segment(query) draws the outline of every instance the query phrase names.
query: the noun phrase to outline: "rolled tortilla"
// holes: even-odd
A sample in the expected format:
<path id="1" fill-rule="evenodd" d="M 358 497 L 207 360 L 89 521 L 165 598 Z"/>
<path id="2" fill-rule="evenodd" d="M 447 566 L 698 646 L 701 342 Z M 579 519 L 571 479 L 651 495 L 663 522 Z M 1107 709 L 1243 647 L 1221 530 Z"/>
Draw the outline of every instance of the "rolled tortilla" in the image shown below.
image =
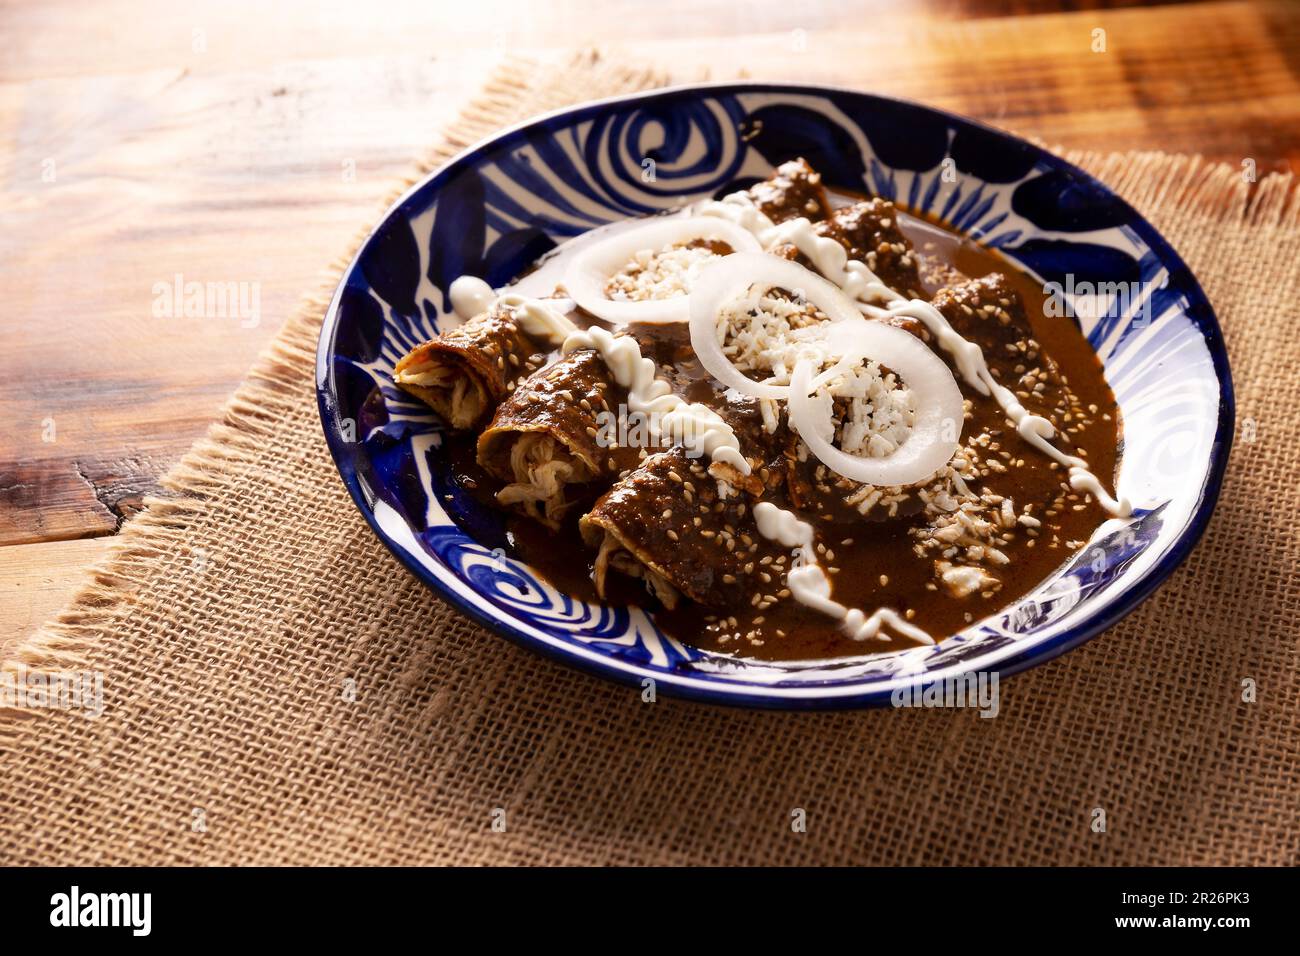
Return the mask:
<path id="1" fill-rule="evenodd" d="M 396 364 L 393 379 L 396 385 L 432 407 L 452 429 L 468 429 L 482 421 L 520 382 L 543 362 L 548 345 L 527 335 L 516 322 L 510 309 L 501 304 L 413 349 Z"/>
<path id="2" fill-rule="evenodd" d="M 682 595 L 709 607 L 728 608 L 751 602 L 755 594 L 774 595 L 784 586 L 772 563 L 786 554 L 757 531 L 751 509 L 757 499 L 747 481 L 736 473 L 728 475 L 740 484 L 726 484 L 726 498 L 720 494 L 717 464 L 710 475 L 707 460 L 690 459 L 680 446 L 647 458 L 642 465 L 614 484 L 579 522 L 584 542 L 596 551 L 593 576 L 598 592 L 604 596 L 610 571 L 644 579 L 649 589 L 670 609 L 676 606 Z"/>
<path id="3" fill-rule="evenodd" d="M 922 286 L 919 273 L 918 258 L 911 242 L 901 231 L 898 211 L 892 202 L 877 197 L 837 209 L 831 217 L 817 226 L 817 233 L 834 239 L 846 248 L 850 259 L 862 261 L 889 287 L 907 297 L 918 297 Z"/>
<path id="4" fill-rule="evenodd" d="M 595 551 L 594 583 L 603 596 L 610 572 L 641 579 L 666 607 L 675 607 L 682 595 L 711 607 L 725 608 L 753 598 L 755 586 L 772 590 L 781 587 L 772 568 L 755 571 L 764 556 L 787 558 L 756 531 L 751 505 L 765 494 L 779 493 L 784 482 L 786 431 L 783 425 L 771 434 L 764 429 L 761 407 L 756 400 L 729 395 L 724 387 L 701 374 L 691 361 L 689 329 L 657 326 L 651 339 L 635 327 L 644 354 L 653 358 L 674 392 L 711 407 L 730 424 L 751 467 L 749 476 L 706 457 L 691 458 L 681 446 L 655 451 L 614 483 L 578 522 L 585 543 Z"/>
<path id="5" fill-rule="evenodd" d="M 831 238 L 844 247 L 850 259 L 863 262 L 890 288 L 909 298 L 921 296 L 922 283 L 920 279 L 918 257 L 912 243 L 900 230 L 897 210 L 892 202 L 878 197 L 836 209 L 828 218 L 815 223 L 815 232 L 820 236 Z M 777 246 L 774 253 L 812 267 L 793 245 Z"/>
<path id="6" fill-rule="evenodd" d="M 555 528 L 573 505 L 589 500 L 615 480 L 619 473 L 637 466 L 641 459 L 640 449 L 624 443 L 628 429 L 619 429 L 619 415 L 627 400 L 627 391 L 615 383 L 607 366 L 596 350 L 578 350 L 531 375 L 501 403 L 477 444 L 478 461 L 488 472 L 506 483 L 497 496 L 498 502 Z"/>
<path id="7" fill-rule="evenodd" d="M 1043 351 L 1036 339 L 1022 299 L 1004 274 L 992 273 L 985 276 L 939 290 L 931 301 L 960 335 L 978 344 L 985 354 L 1012 354 L 1022 359 L 1026 370 L 1018 379 L 1006 380 L 1000 383 L 1013 391 L 1030 412 L 1047 418 L 1066 442 L 1070 433 L 1065 427 L 1071 423 L 1071 410 L 1076 400 L 1057 363 Z"/>

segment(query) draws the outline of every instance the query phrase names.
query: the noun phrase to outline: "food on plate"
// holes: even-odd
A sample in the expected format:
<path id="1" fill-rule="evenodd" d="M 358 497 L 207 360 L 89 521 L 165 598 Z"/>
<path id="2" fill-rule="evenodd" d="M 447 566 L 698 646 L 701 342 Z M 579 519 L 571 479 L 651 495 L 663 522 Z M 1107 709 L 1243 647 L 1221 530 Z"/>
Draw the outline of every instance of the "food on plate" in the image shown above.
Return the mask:
<path id="1" fill-rule="evenodd" d="M 1079 549 L 1103 521 L 1132 511 L 1114 489 L 1120 450 L 1119 412 L 1096 357 L 1074 324 L 1046 307 L 1043 286 L 996 254 L 881 197 L 828 190 L 810 164 L 798 158 L 778 166 L 767 181 L 666 215 L 606 226 L 551 252 L 534 275 L 554 278 L 544 299 L 463 276 L 450 291 L 460 323 L 399 361 L 394 382 L 432 407 L 444 421 L 454 480 L 506 516 L 515 553 L 560 588 L 581 599 L 646 605 L 665 634 L 684 643 L 741 657 L 777 660 L 838 658 L 938 641 L 1022 598 Z"/>

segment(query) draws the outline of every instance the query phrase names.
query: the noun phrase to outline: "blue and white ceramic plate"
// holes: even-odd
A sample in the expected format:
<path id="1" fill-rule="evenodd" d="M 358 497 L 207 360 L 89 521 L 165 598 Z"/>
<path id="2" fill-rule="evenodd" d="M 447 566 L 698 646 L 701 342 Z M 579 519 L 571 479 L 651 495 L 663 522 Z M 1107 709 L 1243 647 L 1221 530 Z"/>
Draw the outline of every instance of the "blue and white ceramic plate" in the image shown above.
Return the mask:
<path id="1" fill-rule="evenodd" d="M 332 300 L 320 338 L 317 366 L 319 404 L 328 444 L 354 502 L 392 553 L 445 600 L 506 638 L 604 676 L 711 702 L 786 708 L 844 707 L 887 703 L 895 689 L 974 671 L 1012 673 L 1056 656 L 1106 629 L 1150 594 L 1191 550 L 1212 512 L 1231 444 L 1234 412 L 1230 375 L 1219 325 L 1199 285 L 1177 253 L 1136 211 L 1083 171 L 1006 133 L 928 107 L 845 90 L 793 85 L 727 84 L 686 87 L 602 101 L 558 112 L 507 130 L 464 152 L 405 194 L 367 239 Z M 1106 523 L 1079 554 L 1016 606 L 933 646 L 823 663 L 751 663 L 694 650 L 664 636 L 646 611 L 586 604 L 559 592 L 503 552 L 500 519 L 449 484 L 439 420 L 389 383 L 398 357 L 454 319 L 447 293 L 452 279 L 470 273 L 502 286 L 543 253 L 594 227 L 743 188 L 798 155 L 806 158 L 833 188 L 873 192 L 940 220 L 1006 255 L 1025 271 L 1063 288 L 1122 408 L 1124 445 L 1118 491 L 1140 506 L 1132 521 Z"/>

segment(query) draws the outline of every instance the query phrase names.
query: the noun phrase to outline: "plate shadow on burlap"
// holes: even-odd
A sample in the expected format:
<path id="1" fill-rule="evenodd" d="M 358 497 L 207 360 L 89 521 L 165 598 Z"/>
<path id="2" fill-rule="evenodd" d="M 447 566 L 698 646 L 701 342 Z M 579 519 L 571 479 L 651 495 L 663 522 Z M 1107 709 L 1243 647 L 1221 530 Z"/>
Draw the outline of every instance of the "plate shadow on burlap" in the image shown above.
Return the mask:
<path id="1" fill-rule="evenodd" d="M 1296 646 L 1300 423 L 1294 317 L 1300 286 L 1300 214 L 1290 176 L 1245 183 L 1238 168 L 1162 154 L 1069 155 L 1135 204 L 1173 242 L 1201 279 L 1225 329 L 1246 436 L 1240 435 L 1207 537 L 1159 592 L 1108 633 L 1055 661 L 1004 681 L 998 718 L 952 710 L 802 714 L 747 712 L 658 699 L 572 671 L 504 642 L 451 611 L 411 577 L 379 543 L 348 499 L 321 437 L 313 389 L 313 348 L 335 276 L 293 316 L 214 426 L 164 482 L 168 493 L 126 526 L 73 602 L 5 666 L 98 669 L 105 674 L 105 712 L 97 719 L 60 711 L 0 714 L 0 864 L 457 863 L 1296 864 L 1300 842 L 1300 654 Z M 503 70 L 422 166 L 423 172 L 501 126 L 574 101 L 657 86 L 659 77 L 588 56 L 562 66 Z M 1257 681 L 1258 702 L 1242 702 L 1244 678 Z M 1106 833 L 1092 832 L 1095 808 L 1106 810 Z M 791 829 L 793 810 L 806 810 L 806 833 Z"/>

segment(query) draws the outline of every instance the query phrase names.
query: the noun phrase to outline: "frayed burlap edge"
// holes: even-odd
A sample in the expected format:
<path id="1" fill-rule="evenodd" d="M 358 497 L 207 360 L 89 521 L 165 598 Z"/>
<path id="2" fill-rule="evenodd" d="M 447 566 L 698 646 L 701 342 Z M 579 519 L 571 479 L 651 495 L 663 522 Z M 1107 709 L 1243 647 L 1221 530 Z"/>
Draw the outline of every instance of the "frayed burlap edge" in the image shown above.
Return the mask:
<path id="1" fill-rule="evenodd" d="M 1172 155 L 1158 151 L 1117 153 L 1102 153 L 1045 147 L 1086 170 L 1139 209 L 1173 208 L 1210 215 L 1217 218 L 1232 217 L 1240 224 L 1264 229 L 1293 227 L 1300 222 L 1300 191 L 1293 173 L 1271 173 L 1258 180 L 1253 176 L 1253 168 L 1209 161 L 1198 155 Z"/>
<path id="2" fill-rule="evenodd" d="M 326 270 L 317 289 L 305 297 L 225 406 L 219 419 L 160 482 L 166 495 L 146 498 L 144 510 L 126 523 L 63 610 L 10 651 L 0 670 L 72 670 L 84 666 L 93 647 L 129 609 L 150 563 L 160 555 L 188 548 L 186 530 L 192 517 L 222 507 L 211 493 L 244 468 L 261 440 L 276 429 L 284 410 L 296 400 L 289 385 L 313 374 L 320 324 L 342 275 L 371 230 L 367 224 Z M 1292 174 L 1270 174 L 1254 183 L 1244 169 L 1194 156 L 1171 156 L 1160 152 L 1108 153 L 1054 150 L 1089 171 L 1139 208 L 1170 206 L 1238 220 L 1261 229 L 1294 227 L 1300 220 L 1300 191 Z M 498 67 L 481 93 L 446 130 L 442 142 L 427 153 L 378 205 L 384 212 L 412 186 L 456 154 L 500 128 L 539 112 L 598 96 L 612 96 L 666 85 L 666 77 L 651 69 L 618 65 L 591 49 L 559 65 L 517 60 Z M 13 708 L 0 711 L 0 746 L 11 740 L 17 722 L 30 715 Z M 522 115 L 520 98 L 527 91 L 535 95 Z M 266 475 L 249 473 L 249 479 L 266 480 Z"/>

